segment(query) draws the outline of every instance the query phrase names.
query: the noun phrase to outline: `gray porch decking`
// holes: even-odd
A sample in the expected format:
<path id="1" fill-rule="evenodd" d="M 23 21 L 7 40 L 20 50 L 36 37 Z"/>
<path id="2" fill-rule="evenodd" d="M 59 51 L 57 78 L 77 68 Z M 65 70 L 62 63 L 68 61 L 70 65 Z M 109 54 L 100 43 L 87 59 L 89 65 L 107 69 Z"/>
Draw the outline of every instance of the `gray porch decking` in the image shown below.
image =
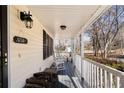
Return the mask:
<path id="1" fill-rule="evenodd" d="M 58 71 L 58 77 L 59 81 L 61 84 L 58 83 L 58 87 L 59 87 L 63 88 L 61 87 L 66 88 L 74 88 L 83 87 L 79 80 L 78 79 L 78 78 L 75 74 L 75 69 L 73 65 L 73 63 L 68 62 L 64 62 L 65 70 Z"/>

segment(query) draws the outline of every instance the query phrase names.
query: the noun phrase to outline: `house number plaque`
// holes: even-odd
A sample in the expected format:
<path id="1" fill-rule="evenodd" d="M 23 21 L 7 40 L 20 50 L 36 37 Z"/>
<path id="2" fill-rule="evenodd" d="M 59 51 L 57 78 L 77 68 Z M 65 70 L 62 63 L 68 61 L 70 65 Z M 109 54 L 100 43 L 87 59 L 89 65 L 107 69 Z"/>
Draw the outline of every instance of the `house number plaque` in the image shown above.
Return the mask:
<path id="1" fill-rule="evenodd" d="M 15 43 L 26 44 L 28 43 L 28 40 L 25 38 L 17 36 L 15 36 L 14 35 L 13 40 Z"/>

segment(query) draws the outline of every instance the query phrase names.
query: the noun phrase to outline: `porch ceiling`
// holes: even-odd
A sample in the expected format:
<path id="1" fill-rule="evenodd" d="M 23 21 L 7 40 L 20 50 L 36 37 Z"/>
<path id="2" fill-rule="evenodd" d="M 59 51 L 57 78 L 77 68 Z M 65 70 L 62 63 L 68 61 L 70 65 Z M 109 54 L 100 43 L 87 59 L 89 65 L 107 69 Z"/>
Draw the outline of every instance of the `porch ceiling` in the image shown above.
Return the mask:
<path id="1" fill-rule="evenodd" d="M 47 30 L 52 33 L 54 33 L 59 37 L 63 37 L 64 39 L 67 35 L 67 37 L 72 36 L 78 32 L 82 26 L 85 26 L 83 25 L 87 23 L 85 22 L 89 22 L 88 21 L 99 8 L 101 6 L 97 5 L 38 5 L 40 6 L 36 5 L 37 6 L 33 5 L 31 5 L 33 6 L 28 6 L 31 10 L 37 17 L 41 23 L 46 29 Z M 60 28 L 60 25 L 66 25 L 67 27 L 67 29 L 62 31 Z"/>

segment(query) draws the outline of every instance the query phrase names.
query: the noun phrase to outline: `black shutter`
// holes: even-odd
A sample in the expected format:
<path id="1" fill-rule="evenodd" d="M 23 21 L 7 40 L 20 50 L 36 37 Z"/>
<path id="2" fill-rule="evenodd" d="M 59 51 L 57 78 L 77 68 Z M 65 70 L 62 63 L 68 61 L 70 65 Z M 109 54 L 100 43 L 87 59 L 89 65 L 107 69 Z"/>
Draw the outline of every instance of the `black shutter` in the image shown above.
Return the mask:
<path id="1" fill-rule="evenodd" d="M 43 29 L 43 59 L 47 58 L 46 57 L 46 33 Z"/>
<path id="2" fill-rule="evenodd" d="M 45 30 L 43 30 L 43 59 L 45 59 L 52 55 L 53 49 L 53 39 L 47 34 Z"/>

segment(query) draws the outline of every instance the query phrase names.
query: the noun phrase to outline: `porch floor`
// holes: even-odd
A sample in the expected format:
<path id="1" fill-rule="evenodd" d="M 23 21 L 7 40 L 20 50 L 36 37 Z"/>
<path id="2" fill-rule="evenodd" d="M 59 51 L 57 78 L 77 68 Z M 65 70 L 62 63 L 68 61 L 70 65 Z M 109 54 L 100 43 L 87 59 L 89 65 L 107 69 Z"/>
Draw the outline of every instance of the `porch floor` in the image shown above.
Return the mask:
<path id="1" fill-rule="evenodd" d="M 41 72 L 35 73 L 32 75 L 34 76 L 27 79 L 26 80 L 26 86 L 25 84 L 24 88 L 44 88 L 42 87 L 50 88 L 48 87 L 53 88 L 81 88 L 83 87 L 80 79 L 79 79 L 74 66 L 73 67 L 73 63 L 69 62 L 63 62 L 62 65 L 63 63 L 62 67 L 63 65 L 64 69 L 60 70 L 59 71 L 53 68 L 54 69 L 50 68 L 47 68 L 43 73 Z M 53 75 L 44 74 L 47 73 L 50 71 L 50 73 L 53 73 Z M 50 80 L 52 81 L 47 82 L 45 81 Z M 48 78 L 49 75 L 51 78 Z M 54 72 L 55 70 L 55 74 Z M 44 76 L 45 75 L 47 76 Z"/>
<path id="2" fill-rule="evenodd" d="M 58 71 L 58 75 L 59 83 L 57 85 L 58 87 L 65 88 L 72 88 L 83 87 L 81 83 L 78 79 L 78 78 L 75 74 L 75 69 L 72 63 L 70 62 L 64 62 L 65 70 Z"/>

